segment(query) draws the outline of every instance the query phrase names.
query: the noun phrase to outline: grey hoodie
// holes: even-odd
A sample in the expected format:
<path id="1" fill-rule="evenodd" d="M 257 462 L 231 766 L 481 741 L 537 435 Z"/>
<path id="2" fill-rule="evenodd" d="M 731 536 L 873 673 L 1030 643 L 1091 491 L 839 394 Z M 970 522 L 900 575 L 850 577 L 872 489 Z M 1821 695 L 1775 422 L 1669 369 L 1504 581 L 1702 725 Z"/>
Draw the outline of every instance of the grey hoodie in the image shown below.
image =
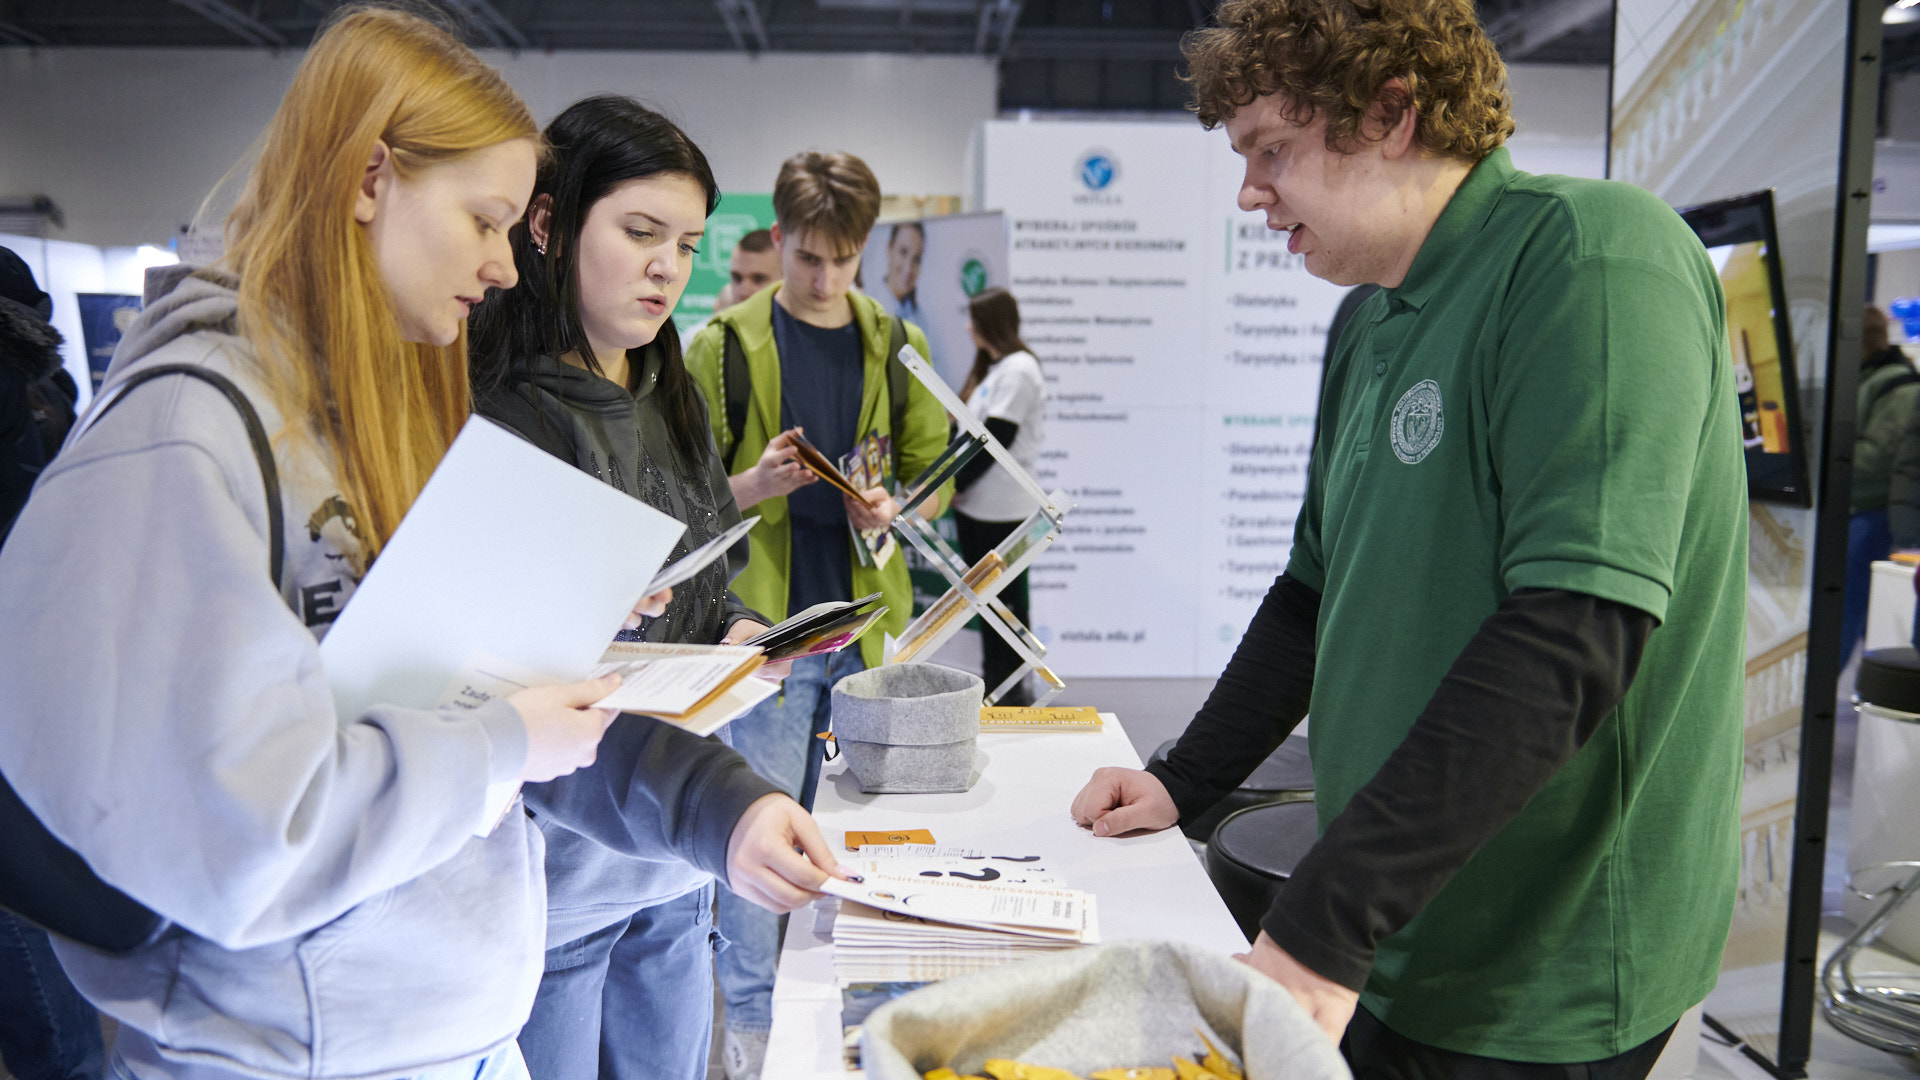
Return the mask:
<path id="1" fill-rule="evenodd" d="M 60 957 L 82 993 L 120 1022 L 117 1049 L 137 1076 L 379 1079 L 472 1059 L 506 1045 L 528 1015 L 541 972 L 545 915 L 540 832 L 514 813 L 486 839 L 473 838 L 487 783 L 516 776 L 526 757 L 526 729 L 512 706 L 501 700 L 470 713 L 379 707 L 350 724 L 338 721 L 318 656 L 318 640 L 354 589 L 358 528 L 326 461 L 303 430 L 283 431 L 248 344 L 236 336 L 233 281 L 203 271 L 152 301 L 120 345 L 107 385 L 146 365 L 186 361 L 227 374 L 247 392 L 275 439 L 287 528 L 284 591 L 270 582 L 263 480 L 235 409 L 201 381 L 169 377 L 136 389 L 44 470 L 0 560 L 0 768 L 54 833 L 81 852 L 100 875 L 177 924 L 154 945 L 120 958 L 61 942 Z"/>

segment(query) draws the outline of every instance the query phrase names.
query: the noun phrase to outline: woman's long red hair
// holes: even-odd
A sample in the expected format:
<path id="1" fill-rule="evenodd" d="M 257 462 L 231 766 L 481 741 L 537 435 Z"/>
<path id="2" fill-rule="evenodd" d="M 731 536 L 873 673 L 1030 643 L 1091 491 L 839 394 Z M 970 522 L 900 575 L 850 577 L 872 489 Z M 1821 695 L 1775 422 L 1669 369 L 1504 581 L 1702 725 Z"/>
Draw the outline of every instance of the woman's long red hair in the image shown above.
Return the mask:
<path id="1" fill-rule="evenodd" d="M 389 9 L 363 8 L 344 13 L 316 38 L 268 128 L 261 155 L 227 224 L 226 265 L 238 275 L 241 332 L 254 346 L 289 436 L 312 435 L 335 460 L 344 495 L 355 511 L 368 563 L 392 534 L 470 412 L 465 330 L 446 347 L 406 342 L 365 231 L 353 216 L 354 199 L 377 140 L 389 146 L 396 170 L 403 177 L 474 150 L 516 139 L 538 140 L 538 130 L 525 103 L 503 78 L 448 33 L 417 16 Z"/>

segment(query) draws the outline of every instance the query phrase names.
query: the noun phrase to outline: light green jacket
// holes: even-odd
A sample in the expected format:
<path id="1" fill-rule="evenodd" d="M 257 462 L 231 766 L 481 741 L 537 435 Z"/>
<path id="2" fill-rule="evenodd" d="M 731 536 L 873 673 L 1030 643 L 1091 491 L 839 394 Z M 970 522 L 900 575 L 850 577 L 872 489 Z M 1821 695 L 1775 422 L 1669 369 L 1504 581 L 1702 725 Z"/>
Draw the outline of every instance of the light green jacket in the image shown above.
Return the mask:
<path id="1" fill-rule="evenodd" d="M 703 392 L 723 460 L 732 460 L 735 474 L 751 468 L 781 427 L 781 369 L 772 331 L 772 303 L 778 284 L 718 313 L 694 338 L 684 361 Z M 904 432 L 893 434 L 885 364 L 889 333 L 885 311 L 872 298 L 856 293 L 849 296 L 865 348 L 865 375 L 858 425 L 861 438 L 873 433 L 892 435 L 898 444 L 900 483 L 910 481 L 935 460 L 948 444 L 948 419 L 940 403 L 916 380 L 910 380 Z M 733 582 L 733 590 L 747 606 L 778 620 L 788 617 L 791 535 L 786 497 L 767 498 L 741 512 L 762 517 L 750 534 L 751 557 L 747 567 Z M 859 643 L 868 668 L 880 665 L 883 633 L 900 636 L 912 613 L 912 591 L 903 551 L 897 551 L 884 568 L 862 567 L 850 548 L 853 599 L 879 591 L 889 611 Z M 722 383 L 725 327 L 731 325 L 738 335 L 754 387 L 736 456 L 725 416 L 726 399 Z M 930 351 L 921 329 L 908 323 L 907 340 L 924 358 Z M 951 488 L 942 488 L 943 502 Z"/>

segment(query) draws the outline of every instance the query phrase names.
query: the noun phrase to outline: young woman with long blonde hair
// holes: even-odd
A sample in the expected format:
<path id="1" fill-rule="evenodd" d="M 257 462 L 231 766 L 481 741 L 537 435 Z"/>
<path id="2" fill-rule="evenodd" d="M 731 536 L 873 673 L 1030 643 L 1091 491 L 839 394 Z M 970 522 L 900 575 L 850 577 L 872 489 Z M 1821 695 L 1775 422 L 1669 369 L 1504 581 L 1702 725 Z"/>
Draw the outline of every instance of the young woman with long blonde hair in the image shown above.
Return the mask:
<path id="1" fill-rule="evenodd" d="M 234 402 L 197 378 L 166 376 L 125 392 L 46 469 L 0 560 L 0 767 L 35 813 L 103 877 L 174 924 L 154 942 L 120 957 L 62 943 L 60 959 L 83 994 L 120 1023 L 110 1069 L 115 1078 L 509 1076 L 523 1071 L 513 1042 L 540 981 L 544 933 L 541 841 L 520 813 L 478 839 L 489 781 L 546 781 L 590 762 L 610 715 L 584 706 L 610 687 L 599 683 L 526 691 L 466 713 L 381 706 L 345 724 L 336 717 L 317 644 L 469 415 L 464 319 L 486 290 L 516 283 L 506 231 L 525 211 L 540 145 L 527 107 L 497 73 L 443 31 L 412 15 L 360 8 L 338 18 L 314 42 L 268 129 L 262 156 L 228 225 L 227 255 L 219 266 L 182 276 L 150 302 L 119 348 L 101 398 L 158 364 L 192 364 L 232 380 L 271 432 L 285 556 L 272 566 L 271 490 Z"/>

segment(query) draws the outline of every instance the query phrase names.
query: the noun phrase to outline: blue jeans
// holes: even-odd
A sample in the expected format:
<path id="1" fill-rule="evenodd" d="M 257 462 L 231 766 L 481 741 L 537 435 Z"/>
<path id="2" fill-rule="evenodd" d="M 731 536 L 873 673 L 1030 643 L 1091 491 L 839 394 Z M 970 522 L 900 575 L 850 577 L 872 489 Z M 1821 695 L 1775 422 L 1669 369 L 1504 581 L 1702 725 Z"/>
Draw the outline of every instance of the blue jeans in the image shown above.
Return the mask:
<path id="1" fill-rule="evenodd" d="M 714 930 L 711 911 L 716 886 L 711 884 L 640 910 L 582 938 L 547 949 L 545 970 L 531 1015 L 518 1040 L 532 1080 L 705 1080 L 712 1033 Z"/>
<path id="2" fill-rule="evenodd" d="M 526 1066 L 518 1047 L 510 1042 L 504 1049 L 484 1057 L 431 1069 L 411 1075 L 405 1080 L 529 1080 Z M 135 1074 L 120 1056 L 116 1054 L 109 1058 L 107 1080 L 137 1080 Z"/>
<path id="3" fill-rule="evenodd" d="M 857 645 L 834 653 L 797 660 L 780 693 L 727 726 L 728 739 L 760 776 L 776 784 L 810 810 L 826 747 L 815 735 L 829 730 L 832 684 L 865 668 Z M 715 961 L 716 976 L 726 1003 L 726 1026 L 739 1030 L 765 1032 L 771 1027 L 771 995 L 779 949 L 779 917 L 721 888 L 718 905 L 720 930 L 731 944 Z"/>
<path id="4" fill-rule="evenodd" d="M 98 1013 L 73 987 L 52 951 L 47 934 L 35 926 L 0 911 L 0 1059 L 16 1080 L 100 1080 L 106 1060 Z"/>
<path id="5" fill-rule="evenodd" d="M 1871 563 L 1887 558 L 1891 550 L 1891 535 L 1887 508 L 1854 513 L 1851 517 L 1843 610 L 1843 631 L 1841 665 L 1847 664 L 1864 638 L 1871 585 Z"/>

